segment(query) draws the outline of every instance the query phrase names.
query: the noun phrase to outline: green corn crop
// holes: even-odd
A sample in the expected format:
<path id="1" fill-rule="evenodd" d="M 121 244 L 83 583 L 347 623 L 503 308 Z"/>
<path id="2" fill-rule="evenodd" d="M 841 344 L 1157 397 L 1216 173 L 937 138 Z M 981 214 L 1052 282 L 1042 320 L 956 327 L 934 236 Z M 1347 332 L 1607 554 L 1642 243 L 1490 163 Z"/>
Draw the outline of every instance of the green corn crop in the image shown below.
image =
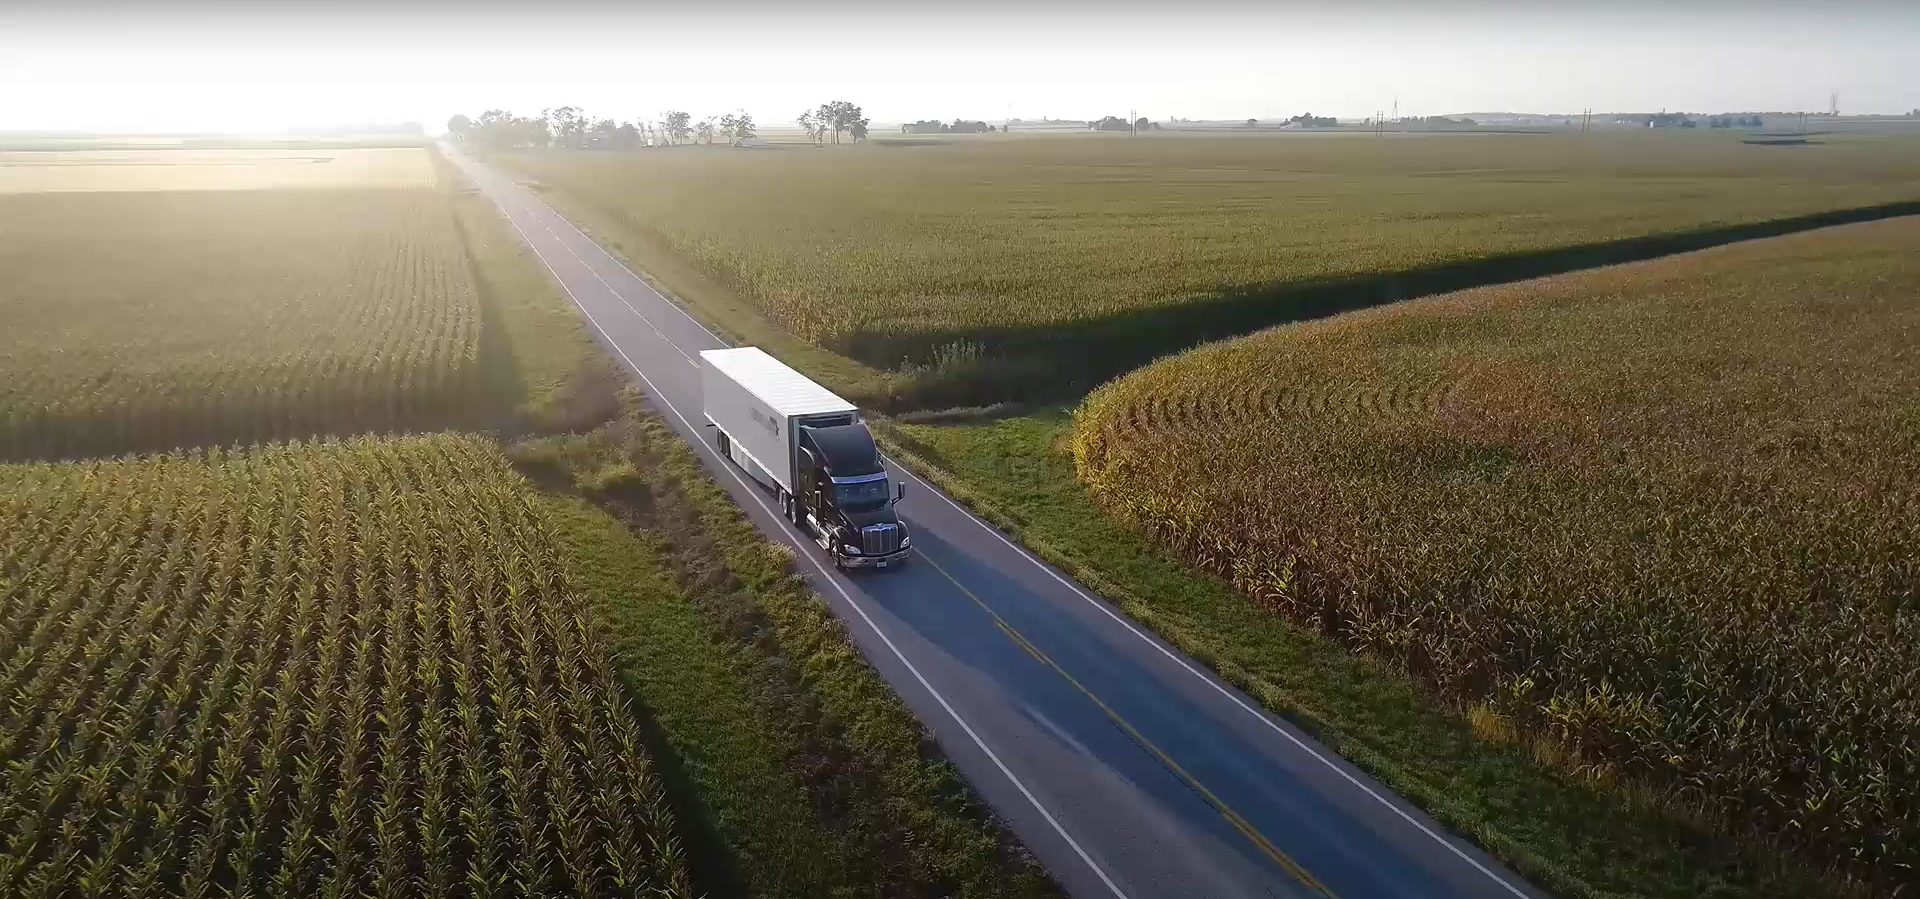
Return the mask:
<path id="1" fill-rule="evenodd" d="M 0 891 L 12 895 L 344 896 L 689 895 L 688 878 L 672 821 L 611 671 L 524 483 L 485 440 L 448 436 L 285 445 L 105 462 L 0 466 L 0 520 L 24 525 L 0 531 L 0 712 L 8 724 L 0 749 Z"/>

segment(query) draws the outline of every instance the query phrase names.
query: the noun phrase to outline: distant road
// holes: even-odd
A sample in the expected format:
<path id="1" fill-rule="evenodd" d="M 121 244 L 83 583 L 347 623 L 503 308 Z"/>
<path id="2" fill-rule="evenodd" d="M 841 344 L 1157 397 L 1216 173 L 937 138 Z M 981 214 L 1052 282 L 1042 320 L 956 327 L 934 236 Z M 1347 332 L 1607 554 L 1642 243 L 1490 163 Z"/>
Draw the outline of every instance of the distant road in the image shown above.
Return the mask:
<path id="1" fill-rule="evenodd" d="M 447 154 L 494 200 L 581 311 L 598 338 L 647 389 L 651 400 L 768 537 L 795 546 L 801 565 L 870 660 L 934 734 L 946 754 L 1062 885 L 1075 897 L 1506 897 L 1543 895 L 1333 754 L 1049 566 L 1038 561 L 899 465 L 891 468 L 910 485 L 901 513 L 911 524 L 917 557 L 901 570 L 844 576 L 824 564 L 820 551 L 776 514 L 771 498 L 718 457 L 702 420 L 696 352 L 726 345 L 526 189 L 451 148 Z"/>

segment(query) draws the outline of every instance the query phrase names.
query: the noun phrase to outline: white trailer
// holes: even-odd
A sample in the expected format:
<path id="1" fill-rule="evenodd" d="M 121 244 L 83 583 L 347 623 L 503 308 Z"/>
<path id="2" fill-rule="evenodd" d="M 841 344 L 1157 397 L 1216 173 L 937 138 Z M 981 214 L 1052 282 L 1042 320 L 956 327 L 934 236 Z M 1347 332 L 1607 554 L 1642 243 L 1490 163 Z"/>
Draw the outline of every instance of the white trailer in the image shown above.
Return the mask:
<path id="1" fill-rule="evenodd" d="M 723 447 L 731 459 L 761 483 L 788 496 L 796 493 L 799 428 L 852 424 L 860 420 L 856 407 L 756 347 L 701 351 L 700 355 L 705 418 L 721 431 Z"/>
<path id="2" fill-rule="evenodd" d="M 873 438 L 854 406 L 755 347 L 700 352 L 704 418 L 716 431 L 720 453 L 778 496 L 782 515 L 804 531 L 842 567 L 885 568 L 904 562 L 910 551 L 910 533 L 892 507 L 904 497 L 904 486 L 896 484 L 889 491 L 889 478 Z"/>

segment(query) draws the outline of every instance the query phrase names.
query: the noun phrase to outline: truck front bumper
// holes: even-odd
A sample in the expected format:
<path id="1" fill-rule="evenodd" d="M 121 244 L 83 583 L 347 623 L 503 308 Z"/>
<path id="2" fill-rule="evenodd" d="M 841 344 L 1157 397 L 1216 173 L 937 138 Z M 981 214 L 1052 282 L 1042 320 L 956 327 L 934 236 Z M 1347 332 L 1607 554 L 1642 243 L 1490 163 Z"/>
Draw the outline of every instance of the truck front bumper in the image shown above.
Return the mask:
<path id="1" fill-rule="evenodd" d="M 840 567 L 849 569 L 862 568 L 883 568 L 897 567 L 906 561 L 907 557 L 911 555 L 912 549 L 908 547 L 883 555 L 851 555 L 836 553 L 835 560 Z"/>

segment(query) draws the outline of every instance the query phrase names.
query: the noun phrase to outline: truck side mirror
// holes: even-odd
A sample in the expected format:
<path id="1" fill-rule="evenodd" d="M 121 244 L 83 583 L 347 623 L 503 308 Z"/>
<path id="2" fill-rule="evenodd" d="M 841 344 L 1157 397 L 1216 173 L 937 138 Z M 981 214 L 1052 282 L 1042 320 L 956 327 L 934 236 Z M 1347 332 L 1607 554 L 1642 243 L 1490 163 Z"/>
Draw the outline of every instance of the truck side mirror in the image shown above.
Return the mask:
<path id="1" fill-rule="evenodd" d="M 906 486 L 904 482 L 896 483 L 896 493 L 893 502 L 898 503 L 904 499 L 905 491 Z"/>

